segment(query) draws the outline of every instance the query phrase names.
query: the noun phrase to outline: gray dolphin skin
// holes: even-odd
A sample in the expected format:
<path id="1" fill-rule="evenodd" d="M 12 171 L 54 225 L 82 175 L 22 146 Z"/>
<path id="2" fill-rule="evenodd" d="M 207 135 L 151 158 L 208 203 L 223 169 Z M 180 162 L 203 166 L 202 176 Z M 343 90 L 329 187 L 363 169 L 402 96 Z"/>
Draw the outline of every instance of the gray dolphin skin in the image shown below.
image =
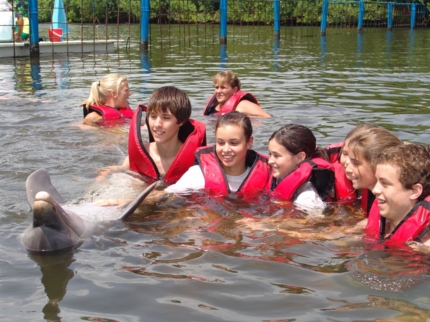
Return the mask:
<path id="1" fill-rule="evenodd" d="M 80 216 L 68 210 L 63 209 L 64 200 L 52 184 L 48 172 L 44 169 L 39 169 L 31 174 L 27 179 L 26 183 L 27 195 L 28 201 L 33 211 L 33 221 L 21 236 L 21 241 L 23 245 L 29 252 L 36 253 L 51 252 L 69 250 L 78 247 L 83 243 L 82 236 L 88 227 L 86 220 Z M 159 183 L 159 180 L 148 187 L 134 200 L 129 205 L 125 211 L 117 219 L 124 219 L 131 215 L 139 205 Z"/>

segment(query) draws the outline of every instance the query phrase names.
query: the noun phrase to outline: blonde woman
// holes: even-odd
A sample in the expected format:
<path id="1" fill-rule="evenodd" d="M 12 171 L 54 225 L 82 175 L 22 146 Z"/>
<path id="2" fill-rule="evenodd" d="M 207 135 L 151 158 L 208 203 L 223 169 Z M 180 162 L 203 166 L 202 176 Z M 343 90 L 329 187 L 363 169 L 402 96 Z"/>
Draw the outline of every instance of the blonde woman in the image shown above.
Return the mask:
<path id="1" fill-rule="evenodd" d="M 122 123 L 126 119 L 131 119 L 133 115 L 133 111 L 129 106 L 128 99 L 131 94 L 127 78 L 117 74 L 108 74 L 99 81 L 92 83 L 89 97 L 79 105 L 83 107 L 84 124 L 89 125 L 101 125 L 108 126 L 113 124 Z"/>

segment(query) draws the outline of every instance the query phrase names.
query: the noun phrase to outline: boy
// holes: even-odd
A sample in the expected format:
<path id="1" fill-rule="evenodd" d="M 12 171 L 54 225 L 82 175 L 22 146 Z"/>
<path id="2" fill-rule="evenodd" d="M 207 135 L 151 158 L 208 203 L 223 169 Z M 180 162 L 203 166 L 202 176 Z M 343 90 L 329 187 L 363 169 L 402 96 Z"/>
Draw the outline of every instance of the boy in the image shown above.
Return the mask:
<path id="1" fill-rule="evenodd" d="M 206 127 L 204 123 L 190 119 L 191 111 L 191 104 L 186 93 L 172 86 L 158 88 L 150 97 L 148 107 L 141 105 L 136 109 L 130 126 L 128 148 L 129 154 L 122 166 L 137 172 L 154 180 L 162 179 L 168 184 L 174 184 L 194 163 L 194 153 L 197 147 L 206 145 Z M 141 133 L 141 122 L 142 112 L 146 112 L 146 124 L 149 130 L 149 142 L 143 144 Z"/>
<path id="2" fill-rule="evenodd" d="M 384 151 L 377 157 L 375 174 L 377 181 L 372 191 L 376 198 L 372 207 L 365 230 L 367 236 L 384 240 L 388 243 L 403 243 L 413 241 L 418 241 L 430 246 L 430 205 L 430 150 L 429 146 L 410 144 L 392 147 Z"/>

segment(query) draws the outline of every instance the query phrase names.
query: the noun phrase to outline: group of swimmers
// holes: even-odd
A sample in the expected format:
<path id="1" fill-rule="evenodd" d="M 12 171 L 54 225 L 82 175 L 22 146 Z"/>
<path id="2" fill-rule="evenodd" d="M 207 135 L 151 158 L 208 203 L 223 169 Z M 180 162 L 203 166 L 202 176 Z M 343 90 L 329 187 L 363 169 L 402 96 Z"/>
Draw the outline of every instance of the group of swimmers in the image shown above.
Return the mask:
<path id="1" fill-rule="evenodd" d="M 240 82 L 231 71 L 222 71 L 214 77 L 215 92 L 205 107 L 204 114 L 215 113 L 219 116 L 215 125 L 215 144 L 206 146 L 206 127 L 204 123 L 191 119 L 191 104 L 186 93 L 172 86 L 160 87 L 150 97 L 147 106 L 141 105 L 133 112 L 125 102 L 131 94 L 126 78 L 118 75 L 108 75 L 99 82 L 93 83 L 89 99 L 83 102 L 85 119 L 120 120 L 132 116 L 129 133 L 128 155 L 122 166 L 153 180 L 163 179 L 167 185 L 164 192 L 179 193 L 203 189 L 212 195 L 221 196 L 233 193 L 251 200 L 263 194 L 278 200 L 291 201 L 305 209 L 323 209 L 326 202 L 350 202 L 360 198 L 366 217 L 357 227 L 363 230 L 368 238 L 394 244 L 414 241 L 430 246 L 430 148 L 426 145 L 404 144 L 389 131 L 375 125 L 366 124 L 358 126 L 349 133 L 343 142 L 323 148 L 317 146 L 315 137 L 310 129 L 298 124 L 288 124 L 275 131 L 268 141 L 269 157 L 252 150 L 253 136 L 250 117 L 270 117 L 258 104 L 253 95 L 240 91 Z M 141 132 L 142 113 L 146 113 L 145 122 L 148 128 L 149 142 L 143 142 Z M 111 83 L 111 89 L 104 88 Z"/>

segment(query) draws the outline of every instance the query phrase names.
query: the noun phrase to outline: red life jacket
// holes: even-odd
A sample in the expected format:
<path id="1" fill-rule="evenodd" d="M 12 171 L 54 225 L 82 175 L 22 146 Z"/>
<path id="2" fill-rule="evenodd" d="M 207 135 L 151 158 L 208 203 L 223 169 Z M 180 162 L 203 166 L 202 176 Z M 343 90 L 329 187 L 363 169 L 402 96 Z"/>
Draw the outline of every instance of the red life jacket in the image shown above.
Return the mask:
<path id="1" fill-rule="evenodd" d="M 343 142 L 332 144 L 326 147 L 326 151 L 329 157 L 330 162 L 333 164 L 335 175 L 335 201 L 353 201 L 357 199 L 357 195 L 356 191 L 353 186 L 351 181 L 347 178 L 343 167 L 340 161 L 340 155 L 343 145 Z"/>
<path id="2" fill-rule="evenodd" d="M 142 111 L 146 112 L 147 108 L 145 105 L 139 105 L 135 112 L 130 125 L 128 145 L 128 149 L 130 169 L 150 178 L 154 180 L 162 179 L 169 184 L 175 183 L 195 162 L 194 152 L 198 147 L 206 145 L 206 125 L 198 121 L 190 119 L 181 126 L 178 133 L 178 138 L 183 144 L 175 159 L 163 178 L 161 176 L 156 165 L 146 149 L 142 140 L 141 131 L 141 125 Z M 149 136 L 149 142 L 155 142 L 150 130 L 148 130 Z M 146 121 L 147 127 L 149 128 L 147 120 Z"/>
<path id="3" fill-rule="evenodd" d="M 326 201 L 330 199 L 330 194 L 334 187 L 335 177 L 333 166 L 327 161 L 321 158 L 313 158 L 311 159 L 307 159 L 302 162 L 299 167 L 283 179 L 276 186 L 276 181 L 272 176 L 268 187 L 273 191 L 272 196 L 277 199 L 289 201 L 293 201 L 296 196 L 296 192 L 308 181 L 312 183 L 322 200 Z"/>
<path id="4" fill-rule="evenodd" d="M 84 105 L 83 109 L 83 113 L 84 119 L 90 112 L 95 112 L 103 118 L 98 122 L 99 125 L 106 126 L 118 124 L 125 122 L 128 119 L 132 119 L 134 111 L 128 106 L 126 107 L 114 108 L 106 106 L 96 105 L 91 105 L 88 110 Z"/>
<path id="5" fill-rule="evenodd" d="M 225 173 L 216 154 L 214 145 L 200 148 L 195 152 L 196 157 L 205 179 L 205 188 L 211 193 L 218 195 L 226 195 L 230 193 Z M 245 164 L 252 169 L 244 180 L 235 194 L 249 198 L 256 197 L 261 191 L 265 190 L 268 183 L 270 168 L 267 157 L 252 150 L 248 150 Z"/>
<path id="6" fill-rule="evenodd" d="M 214 109 L 219 104 L 214 93 L 207 102 L 202 115 L 212 115 L 210 114 L 218 115 L 222 115 L 236 110 L 237 105 L 243 100 L 247 100 L 259 105 L 257 100 L 255 96 L 250 93 L 244 92 L 239 90 L 226 101 L 219 112 Z"/>
<path id="7" fill-rule="evenodd" d="M 419 201 L 394 229 L 389 236 L 385 237 L 386 219 L 379 214 L 378 200 L 374 201 L 369 215 L 367 225 L 364 232 L 367 237 L 374 239 L 383 240 L 389 244 L 395 244 L 404 243 L 408 241 L 419 241 L 430 228 L 430 196 L 428 196 L 423 200 Z"/>

